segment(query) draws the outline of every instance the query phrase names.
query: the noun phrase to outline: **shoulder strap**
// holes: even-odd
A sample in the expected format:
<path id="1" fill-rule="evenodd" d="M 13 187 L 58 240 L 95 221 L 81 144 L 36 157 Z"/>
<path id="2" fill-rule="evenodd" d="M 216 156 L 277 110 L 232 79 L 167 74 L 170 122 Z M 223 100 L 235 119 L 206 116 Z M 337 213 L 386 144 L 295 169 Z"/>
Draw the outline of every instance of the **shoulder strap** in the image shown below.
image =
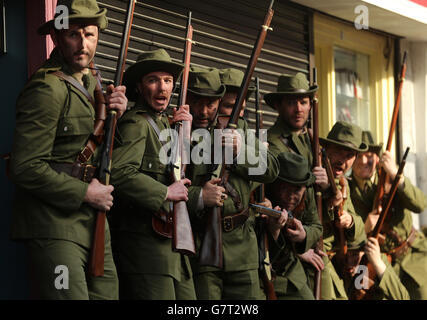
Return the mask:
<path id="1" fill-rule="evenodd" d="M 286 138 L 282 135 L 281 134 L 279 138 L 280 140 L 286 147 L 289 151 L 288 152 L 292 153 L 297 154 L 297 152 L 295 152 L 291 146 L 288 138 Z"/>
<path id="2" fill-rule="evenodd" d="M 150 125 L 154 130 L 158 138 L 158 139 L 162 145 L 165 145 L 166 143 L 166 141 L 161 141 L 160 138 L 160 129 L 154 120 L 149 114 L 145 113 L 142 116 L 147 120 Z M 173 138 L 172 134 L 171 136 L 171 140 Z"/>
<path id="3" fill-rule="evenodd" d="M 53 74 L 63 80 L 66 81 L 78 90 L 88 99 L 91 104 L 95 107 L 95 102 L 94 100 L 87 90 L 73 77 L 69 75 L 67 75 L 61 71 L 56 71 L 51 74 Z"/>

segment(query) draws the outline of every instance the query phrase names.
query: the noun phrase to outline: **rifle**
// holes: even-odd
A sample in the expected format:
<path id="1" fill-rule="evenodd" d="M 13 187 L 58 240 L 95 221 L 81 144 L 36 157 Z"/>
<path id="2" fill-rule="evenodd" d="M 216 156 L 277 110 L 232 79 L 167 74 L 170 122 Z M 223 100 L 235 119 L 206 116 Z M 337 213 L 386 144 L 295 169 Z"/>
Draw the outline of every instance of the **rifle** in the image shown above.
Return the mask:
<path id="1" fill-rule="evenodd" d="M 115 132 L 117 121 L 117 111 L 110 110 L 104 124 L 104 143 L 101 155 L 98 180 L 105 185 L 109 184 L 112 160 L 112 155 Z M 104 275 L 105 226 L 106 212 L 99 211 L 97 214 L 95 229 L 89 264 L 89 273 L 95 277 Z M 126 60 L 127 50 L 128 48 L 132 23 L 136 0 L 129 0 L 126 21 L 124 28 L 120 51 L 114 81 L 114 87 L 121 86 Z M 97 80 L 96 88 L 94 93 L 97 104 L 105 104 L 105 97 L 102 89 L 100 73 L 92 67 L 91 70 Z"/>
<path id="2" fill-rule="evenodd" d="M 341 189 L 343 200 L 339 206 L 334 206 L 334 223 L 338 222 L 340 215 L 341 217 L 343 213 L 343 209 L 347 196 L 347 185 L 343 174 L 339 179 L 339 183 L 342 189 Z M 331 165 L 328 157 L 327 157 L 325 149 L 322 149 L 323 163 L 325 167 L 330 184 L 334 195 L 338 194 L 338 189 L 335 183 L 334 175 L 333 174 Z M 344 258 L 347 253 L 347 244 L 346 239 L 344 233 L 344 228 L 335 226 L 337 229 L 338 236 L 339 250 L 338 252 L 341 259 Z M 343 260 L 340 261 L 343 262 Z"/>
<path id="3" fill-rule="evenodd" d="M 370 236 L 378 239 L 381 231 L 383 227 L 385 221 L 391 208 L 391 205 L 397 190 L 406 163 L 406 159 L 410 150 L 408 146 L 399 165 L 398 171 L 394 180 L 393 181 L 389 194 L 385 203 L 385 208 L 381 213 L 379 218 Z M 359 274 L 356 274 L 353 278 L 351 295 L 350 298 L 356 300 L 368 299 L 372 291 L 371 288 L 375 283 L 376 273 L 374 268 L 368 259 L 364 254 L 359 265 L 363 265 L 367 266 L 368 270 L 368 287 L 361 289 L 356 289 L 354 286 L 355 281 Z"/>
<path id="4" fill-rule="evenodd" d="M 392 120 L 390 126 L 387 144 L 386 151 L 390 151 L 393 139 L 393 136 L 397 121 L 399 111 L 401 95 L 406 72 L 406 64 L 407 54 L 405 50 L 399 78 L 399 87 L 393 111 Z M 385 193 L 385 183 L 387 179 L 387 174 L 383 168 L 379 168 L 378 172 L 379 176 L 376 195 L 375 194 L 375 199 L 374 203 L 373 210 L 377 209 L 377 214 L 380 214 L 382 210 L 382 204 Z"/>
<path id="5" fill-rule="evenodd" d="M 260 134 L 263 124 L 263 113 L 261 105 L 259 77 L 255 77 L 255 88 L 256 86 L 255 94 L 255 98 L 256 120 L 256 128 L 255 135 L 257 139 L 260 139 Z M 259 203 L 263 202 L 265 197 L 265 188 L 264 184 L 262 184 L 256 189 L 255 194 L 255 201 Z"/>
<path id="6" fill-rule="evenodd" d="M 280 218 L 282 211 L 277 210 L 273 209 L 260 205 L 254 204 L 250 204 L 249 206 L 255 209 L 258 213 L 267 215 L 268 216 L 276 219 L 279 218 Z M 287 211 L 288 215 L 288 221 L 290 218 L 290 220 L 294 219 L 294 215 L 293 215 L 292 211 Z M 285 224 L 288 225 L 288 223 Z"/>
<path id="7" fill-rule="evenodd" d="M 260 268 L 261 278 L 263 282 L 264 291 L 268 300 L 277 300 L 277 298 L 274 287 L 271 267 L 269 253 L 269 247 L 268 238 L 266 232 L 266 227 L 264 219 L 259 219 L 259 230 L 260 228 L 259 237 L 261 238 L 259 244 Z M 255 77 L 255 84 L 256 88 L 255 93 L 256 125 L 255 137 L 260 140 L 260 132 L 262 128 L 263 120 L 261 106 L 260 92 L 259 77 Z M 254 194 L 255 202 L 260 203 L 264 202 L 265 198 L 265 186 L 266 185 L 262 184 L 255 190 Z"/>
<path id="8" fill-rule="evenodd" d="M 173 202 L 173 221 L 174 225 L 172 246 L 174 251 L 189 255 L 195 255 L 195 248 L 194 239 L 188 212 L 187 206 L 185 201 Z M 176 144 L 175 155 L 175 160 L 173 163 L 172 177 L 174 182 L 179 181 L 185 178 L 185 172 L 188 155 L 184 146 L 184 143 L 190 141 L 191 127 L 189 121 L 177 122 L 175 128 L 178 134 L 178 140 Z M 193 29 L 191 23 L 191 12 L 189 12 L 184 50 L 183 61 L 185 65 L 181 80 L 181 86 L 178 107 L 186 104 L 186 100 L 191 56 Z"/>
<path id="9" fill-rule="evenodd" d="M 222 269 L 223 265 L 222 244 L 221 208 L 217 207 L 214 207 L 211 212 L 207 213 L 206 222 L 206 230 L 200 250 L 200 265 L 207 265 L 216 267 Z M 273 8 L 274 0 L 271 0 L 270 4 L 264 19 L 264 22 L 260 30 L 247 67 L 245 73 L 237 98 L 228 122 L 226 128 L 236 129 L 243 102 L 246 97 L 250 83 L 257 61 L 262 49 L 267 33 L 270 28 L 270 24 L 274 14 Z M 221 171 L 219 176 L 221 179 L 220 185 L 224 186 L 228 179 L 228 172 L 225 165 L 223 165 L 225 161 L 225 155 L 223 154 L 222 159 L 222 163 L 220 166 Z"/>
<path id="10" fill-rule="evenodd" d="M 312 115 L 313 141 L 312 145 L 313 163 L 313 167 L 321 167 L 321 158 L 319 138 L 319 127 L 318 104 L 318 100 L 317 95 L 314 95 L 312 102 Z M 319 186 L 315 184 L 314 186 L 316 203 L 317 210 L 320 222 L 323 226 L 322 203 L 322 195 L 321 190 Z M 316 271 L 315 276 L 314 293 L 316 300 L 321 300 L 321 271 Z M 323 236 L 321 236 L 317 243 L 316 247 L 316 251 L 323 251 Z M 313 67 L 313 85 L 317 85 L 317 69 Z"/>

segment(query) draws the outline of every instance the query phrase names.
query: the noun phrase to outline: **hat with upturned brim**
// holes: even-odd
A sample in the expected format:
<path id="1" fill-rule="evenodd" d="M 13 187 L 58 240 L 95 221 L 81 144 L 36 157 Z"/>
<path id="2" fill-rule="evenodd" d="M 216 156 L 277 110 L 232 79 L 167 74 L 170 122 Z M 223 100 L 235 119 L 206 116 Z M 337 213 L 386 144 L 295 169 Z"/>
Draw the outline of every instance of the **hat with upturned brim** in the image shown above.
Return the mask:
<path id="1" fill-rule="evenodd" d="M 362 129 L 357 125 L 342 121 L 338 121 L 334 125 L 326 138 L 319 138 L 319 141 L 322 146 L 326 146 L 328 144 L 333 144 L 349 149 L 359 152 L 364 152 L 368 150 L 368 145 L 362 141 Z"/>
<path id="2" fill-rule="evenodd" d="M 189 92 L 197 96 L 203 97 L 222 98 L 226 91 L 226 87 L 221 82 L 219 70 L 215 68 L 209 68 L 193 67 L 193 65 L 190 69 L 188 83 L 188 92 Z"/>
<path id="3" fill-rule="evenodd" d="M 288 152 L 282 152 L 277 156 L 280 166 L 280 170 L 277 179 L 284 181 L 293 185 L 309 186 L 313 184 L 315 180 L 315 176 L 309 169 L 308 160 L 300 155 L 294 153 Z"/>
<path id="4" fill-rule="evenodd" d="M 107 28 L 108 24 L 106 13 L 107 13 L 107 8 L 100 9 L 96 1 L 97 0 L 58 0 L 57 4 L 55 18 L 41 25 L 37 30 L 40 35 L 45 35 L 49 34 L 51 29 L 56 27 L 55 20 L 59 20 L 61 27 L 64 22 L 64 18 L 68 18 L 68 24 L 91 25 L 97 25 L 102 30 Z"/>
<path id="5" fill-rule="evenodd" d="M 376 144 L 375 141 L 374 141 L 372 133 L 369 131 L 363 131 L 362 134 L 362 141 L 366 144 L 368 145 L 368 151 L 371 152 L 375 153 L 379 156 L 382 150 L 383 144 L 384 143 Z"/>
<path id="6" fill-rule="evenodd" d="M 219 69 L 221 82 L 226 88 L 226 93 L 229 92 L 238 93 L 241 87 L 243 80 L 244 76 L 244 72 L 240 70 L 233 68 L 227 68 L 225 69 Z M 255 86 L 250 86 L 247 91 L 246 100 L 248 100 L 255 90 Z"/>
<path id="7" fill-rule="evenodd" d="M 278 78 L 277 92 L 269 93 L 264 95 L 264 99 L 268 105 L 274 108 L 277 101 L 279 101 L 282 97 L 287 95 L 296 96 L 305 96 L 303 95 L 312 96 L 318 89 L 317 85 L 310 86 L 308 81 L 306 77 L 303 73 L 298 73 L 294 76 L 282 75 Z"/>
<path id="8" fill-rule="evenodd" d="M 152 72 L 166 72 L 171 74 L 176 82 L 185 66 L 181 63 L 173 62 L 166 50 L 162 49 L 156 49 L 158 50 L 144 52 L 139 55 L 136 62 L 127 69 L 123 76 L 123 85 L 127 87 L 126 94 L 129 100 L 133 101 L 137 98 L 136 88 L 136 84 L 140 82 L 144 76 Z"/>

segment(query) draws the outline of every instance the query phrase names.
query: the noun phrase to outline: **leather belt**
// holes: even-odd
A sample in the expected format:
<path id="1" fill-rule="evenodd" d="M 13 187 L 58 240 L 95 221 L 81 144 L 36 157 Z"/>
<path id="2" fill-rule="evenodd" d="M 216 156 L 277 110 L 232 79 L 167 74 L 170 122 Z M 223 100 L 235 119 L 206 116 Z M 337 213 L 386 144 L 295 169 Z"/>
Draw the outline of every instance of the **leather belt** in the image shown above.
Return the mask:
<path id="1" fill-rule="evenodd" d="M 416 238 L 416 230 L 413 226 L 407 239 L 403 241 L 396 247 L 388 252 L 388 254 L 392 256 L 393 261 L 395 261 L 400 258 L 404 256 L 406 254 Z"/>
<path id="2" fill-rule="evenodd" d="M 249 208 L 246 208 L 241 212 L 234 215 L 226 216 L 222 218 L 222 223 L 224 233 L 225 232 L 230 232 L 244 224 L 249 217 Z"/>
<path id="3" fill-rule="evenodd" d="M 76 162 L 71 164 L 69 163 L 50 163 L 51 168 L 54 170 L 59 173 L 65 173 L 84 182 L 90 183 L 94 176 L 97 168 L 94 166 L 86 164 L 83 164 Z"/>

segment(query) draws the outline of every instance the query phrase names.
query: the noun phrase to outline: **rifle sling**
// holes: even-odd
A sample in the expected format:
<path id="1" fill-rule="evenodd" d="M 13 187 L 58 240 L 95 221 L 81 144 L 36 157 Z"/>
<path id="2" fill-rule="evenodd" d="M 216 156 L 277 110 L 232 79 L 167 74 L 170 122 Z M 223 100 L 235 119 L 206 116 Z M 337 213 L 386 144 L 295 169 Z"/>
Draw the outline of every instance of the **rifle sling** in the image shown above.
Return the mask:
<path id="1" fill-rule="evenodd" d="M 163 147 L 166 143 L 166 141 L 162 141 L 160 140 L 160 136 L 161 132 L 160 129 L 154 120 L 149 114 L 145 113 L 144 112 L 143 116 L 148 122 L 155 132 L 157 136 L 159 141 L 162 145 Z M 171 137 L 172 139 L 172 135 L 170 135 Z"/>
<path id="2" fill-rule="evenodd" d="M 60 71 L 56 71 L 52 73 L 52 74 L 65 81 L 74 87 L 86 97 L 96 111 L 96 105 L 95 101 L 90 94 L 75 78 Z M 82 164 L 87 162 L 91 158 L 95 151 L 98 144 L 99 144 L 93 132 L 89 138 L 87 144 L 79 154 L 76 160 L 76 164 Z"/>
<path id="3" fill-rule="evenodd" d="M 63 80 L 67 82 L 77 89 L 78 90 L 87 98 L 94 108 L 95 108 L 95 102 L 94 100 L 88 91 L 82 86 L 78 80 L 73 77 L 69 75 L 67 75 L 61 71 L 56 71 L 51 74 L 53 74 Z"/>

